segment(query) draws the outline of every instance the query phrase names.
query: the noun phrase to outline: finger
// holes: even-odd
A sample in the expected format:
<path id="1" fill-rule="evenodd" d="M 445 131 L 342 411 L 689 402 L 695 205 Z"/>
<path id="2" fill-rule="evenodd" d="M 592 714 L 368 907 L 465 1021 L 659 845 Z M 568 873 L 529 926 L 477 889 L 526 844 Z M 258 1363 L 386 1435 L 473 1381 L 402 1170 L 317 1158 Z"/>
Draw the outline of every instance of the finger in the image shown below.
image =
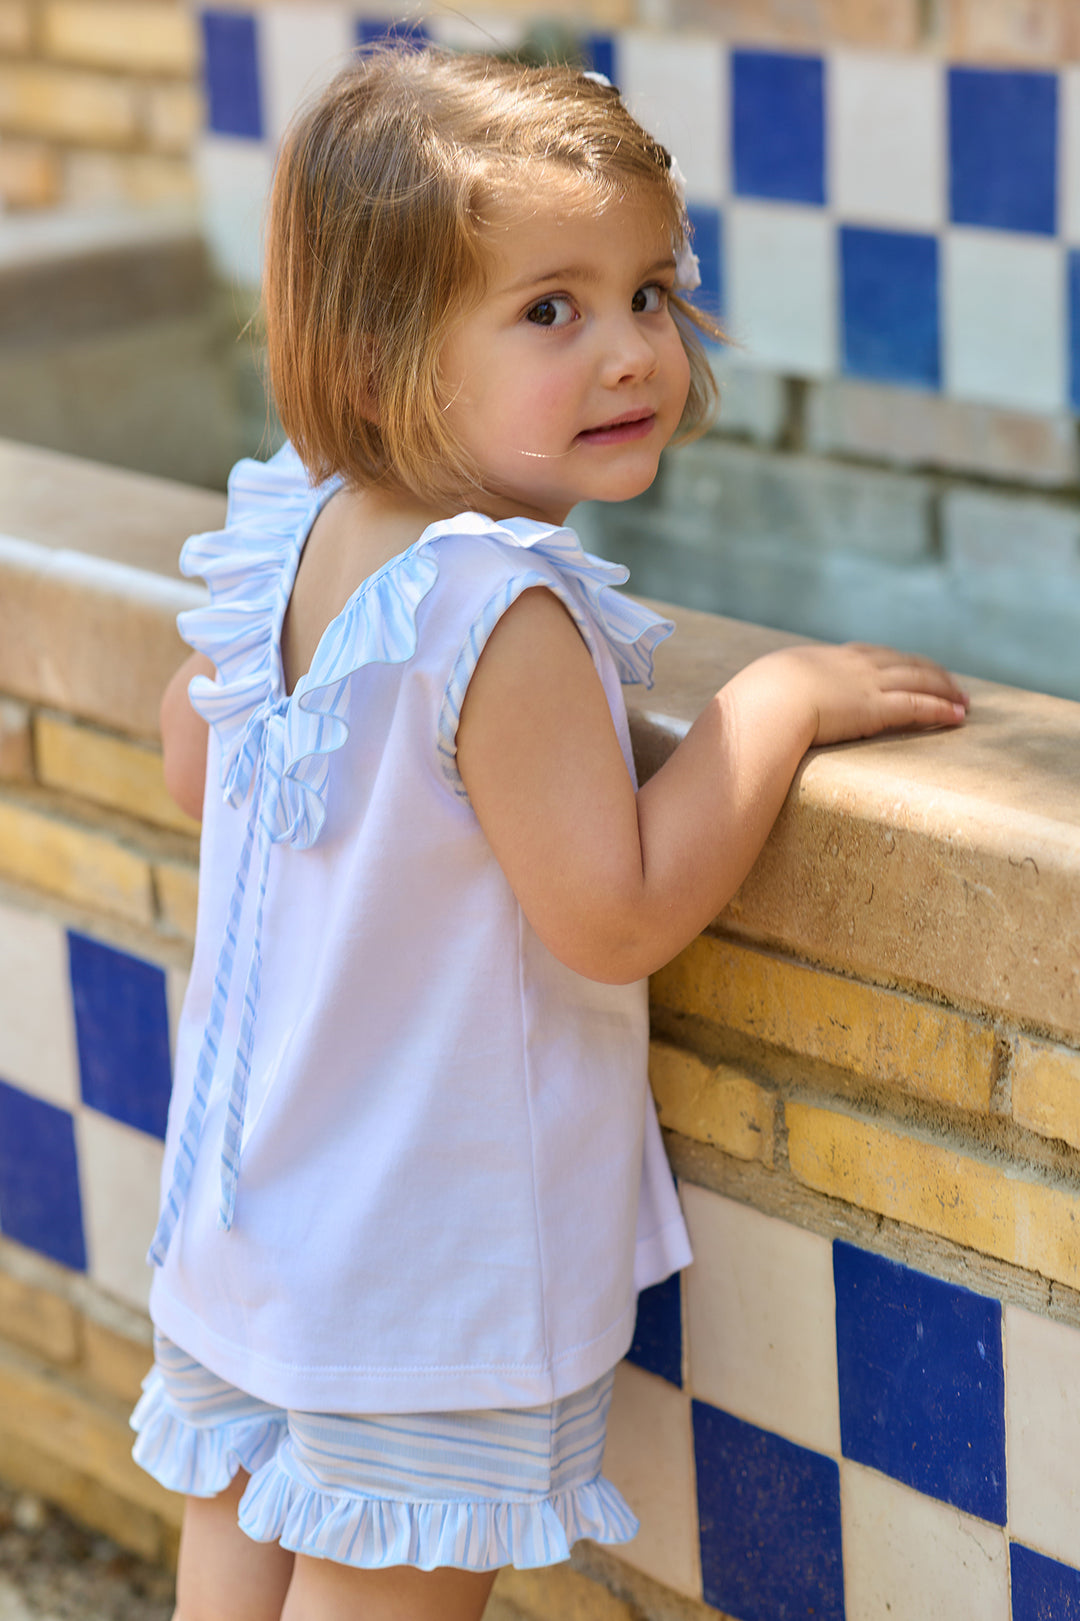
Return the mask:
<path id="1" fill-rule="evenodd" d="M 962 724 L 966 718 L 966 706 L 961 702 L 928 693 L 909 690 L 883 692 L 881 700 L 884 725 L 890 729 L 925 729 L 933 727 L 952 727 Z"/>
<path id="2" fill-rule="evenodd" d="M 893 667 L 886 667 L 878 671 L 882 690 L 889 691 L 907 690 L 945 697 L 966 704 L 968 700 L 967 695 L 948 671 L 933 663 L 918 663 L 907 662 Z"/>

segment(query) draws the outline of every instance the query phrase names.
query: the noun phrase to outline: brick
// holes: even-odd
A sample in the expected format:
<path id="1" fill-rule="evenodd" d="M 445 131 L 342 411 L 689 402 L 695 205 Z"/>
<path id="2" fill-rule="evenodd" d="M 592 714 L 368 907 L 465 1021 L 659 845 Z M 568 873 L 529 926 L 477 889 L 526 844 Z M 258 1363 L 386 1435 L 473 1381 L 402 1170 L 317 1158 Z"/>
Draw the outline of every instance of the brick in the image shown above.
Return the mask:
<path id="1" fill-rule="evenodd" d="M 30 50 L 33 37 L 33 26 L 30 8 L 26 0 L 0 0 L 0 51 L 6 57 L 24 55 Z"/>
<path id="2" fill-rule="evenodd" d="M 57 155 L 47 147 L 38 143 L 4 140 L 0 145 L 0 203 L 12 210 L 51 207 L 60 199 L 61 171 Z"/>
<path id="3" fill-rule="evenodd" d="M 1028 64 L 1039 63 L 1056 66 L 1063 52 L 1066 40 L 1065 5 L 1062 0 L 946 0 L 944 42 L 950 55 L 968 60 Z"/>
<path id="4" fill-rule="evenodd" d="M 80 1470 L 126 1503 L 145 1510 L 169 1524 L 176 1524 L 182 1512 L 183 1499 L 158 1485 L 131 1459 L 132 1439 L 125 1405 L 110 1398 L 95 1397 L 59 1375 L 40 1368 L 30 1358 L 0 1349 L 0 1427 L 9 1436 L 64 1464 L 76 1459 Z"/>
<path id="5" fill-rule="evenodd" d="M 818 1192 L 893 1219 L 1078 1289 L 1080 1285 L 1080 1195 L 1036 1180 L 1024 1180 L 1018 1168 L 978 1160 L 938 1142 L 930 1142 L 861 1118 L 791 1101 L 785 1107 L 790 1168 L 799 1181 Z"/>
<path id="6" fill-rule="evenodd" d="M 669 10 L 663 19 L 665 25 L 674 29 L 693 28 L 738 42 L 792 46 L 817 46 L 827 42 L 829 0 L 737 0 L 672 0 Z"/>
<path id="7" fill-rule="evenodd" d="M 61 1365 L 74 1363 L 79 1353 L 78 1315 L 71 1303 L 51 1291 L 5 1273 L 0 1273 L 0 1329 L 4 1339 L 38 1353 L 52 1363 Z"/>
<path id="8" fill-rule="evenodd" d="M 1012 1067 L 1012 1114 L 1018 1123 L 1046 1137 L 1062 1140 L 1080 1149 L 1080 1053 L 1075 1049 L 1022 1036 L 1017 1040 Z"/>
<path id="9" fill-rule="evenodd" d="M 921 20 L 919 0 L 829 0 L 828 11 L 830 40 L 863 46 L 899 50 L 912 48 L 920 44 Z"/>
<path id="10" fill-rule="evenodd" d="M 137 132 L 137 88 L 133 83 L 89 73 L 31 64 L 0 67 L 0 131 L 112 146 L 130 144 Z"/>
<path id="11" fill-rule="evenodd" d="M 886 461 L 899 466 L 937 468 L 1054 487 L 1069 486 L 1080 480 L 1080 451 L 1073 417 L 1066 415 L 1039 415 L 957 400 L 913 390 L 831 378 L 812 385 L 808 394 L 805 431 L 808 450 L 821 455 L 848 455 Z"/>
<path id="12" fill-rule="evenodd" d="M 202 98 L 192 84 L 168 84 L 146 87 L 143 112 L 144 126 L 150 143 L 157 151 L 180 155 L 190 152 L 202 126 L 203 116 Z"/>
<path id="13" fill-rule="evenodd" d="M 197 835 L 200 826 L 177 807 L 165 787 L 159 750 L 107 734 L 58 716 L 39 714 L 34 721 L 34 735 L 38 778 L 44 785 L 80 796 L 94 802 L 166 828 Z"/>
<path id="14" fill-rule="evenodd" d="M 106 0 L 56 0 L 45 6 L 42 17 L 42 41 L 48 54 L 64 62 L 142 74 L 159 73 L 181 76 L 193 74 L 198 66 L 198 45 L 194 16 L 179 5 L 160 3 L 110 3 Z"/>
<path id="15" fill-rule="evenodd" d="M 194 202 L 197 198 L 197 183 L 191 163 L 186 159 L 143 153 L 71 150 L 63 158 L 63 189 L 66 198 L 80 205 L 148 204 Z"/>
<path id="16" fill-rule="evenodd" d="M 194 864 L 186 865 L 176 862 L 157 862 L 153 870 L 153 879 L 157 898 L 159 920 L 167 930 L 190 940 L 194 940 L 198 890 L 198 870 Z"/>
<path id="17" fill-rule="evenodd" d="M 146 1343 L 131 1339 L 89 1318 L 84 1318 L 82 1324 L 82 1371 L 89 1380 L 131 1406 L 138 1400 L 143 1380 L 153 1361 L 153 1349 Z"/>
<path id="18" fill-rule="evenodd" d="M 1004 568 L 1044 574 L 1070 574 L 1080 580 L 1080 512 L 1073 506 L 1057 505 L 1031 497 L 1004 495 L 982 490 L 956 488 L 945 493 L 942 505 L 942 538 L 946 558 L 960 569 L 986 570 Z"/>
<path id="19" fill-rule="evenodd" d="M 981 1112 L 990 1107 L 994 1034 L 988 1027 L 959 1013 L 825 971 L 806 967 L 709 936 L 701 936 L 651 980 L 652 1002 L 676 1012 L 700 1016 L 767 1043 L 842 1068 L 864 1078 L 899 1087 L 911 1095 Z"/>
<path id="20" fill-rule="evenodd" d="M 759 1160 L 771 1167 L 773 1161 L 774 1139 L 773 1101 L 768 1093 L 744 1073 L 726 1064 L 711 1066 L 690 1053 L 663 1042 L 653 1041 L 650 1047 L 649 1075 L 662 1126 L 711 1146 L 742 1160 Z"/>
<path id="21" fill-rule="evenodd" d="M 10 1433 L 0 1415 L 0 1475 L 9 1487 L 29 1492 L 61 1508 L 75 1520 L 102 1533 L 141 1558 L 154 1562 L 167 1560 L 178 1529 L 155 1513 L 132 1503 L 68 1461 L 42 1450 L 35 1442 Z M 30 1613 L 21 1609 L 12 1613 L 12 1621 L 22 1621 Z"/>
<path id="22" fill-rule="evenodd" d="M 913 476 L 840 465 L 804 456 L 782 456 L 728 443 L 714 435 L 679 451 L 678 477 L 664 488 L 664 499 L 678 520 L 686 518 L 699 527 L 701 544 L 714 549 L 718 530 L 727 548 L 789 545 L 799 553 L 856 553 L 894 562 L 912 562 L 929 556 L 931 545 L 931 490 L 927 481 Z"/>
<path id="23" fill-rule="evenodd" d="M 75 906 L 86 907 L 144 925 L 154 921 L 149 862 L 114 841 L 106 834 L 48 814 L 34 806 L 0 800 L 0 876 L 63 898 Z"/>
<path id="24" fill-rule="evenodd" d="M 33 761 L 30 716 L 27 706 L 15 700 L 0 697 L 0 779 L 11 781 L 29 781 L 33 774 Z"/>

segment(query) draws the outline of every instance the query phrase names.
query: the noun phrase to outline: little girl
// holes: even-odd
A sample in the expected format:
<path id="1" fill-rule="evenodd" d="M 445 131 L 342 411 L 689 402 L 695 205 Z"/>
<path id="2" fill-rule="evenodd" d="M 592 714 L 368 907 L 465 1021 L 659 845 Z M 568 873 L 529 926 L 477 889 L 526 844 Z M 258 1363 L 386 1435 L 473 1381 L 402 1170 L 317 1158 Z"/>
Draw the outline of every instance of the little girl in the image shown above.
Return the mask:
<path id="1" fill-rule="evenodd" d="M 278 162 L 269 218 L 265 300 L 272 385 L 291 446 L 232 474 L 226 529 L 188 541 L 182 567 L 208 580 L 210 605 L 182 617 L 195 654 L 162 704 L 167 778 L 178 799 L 204 818 L 196 950 L 178 1038 L 152 1296 L 157 1358 L 135 1416 L 137 1459 L 168 1487 L 188 1493 L 179 1575 L 180 1621 L 476 1621 L 498 1567 L 563 1561 L 577 1537 L 621 1542 L 637 1525 L 599 1469 L 614 1367 L 631 1342 L 637 1291 L 688 1263 L 687 1240 L 646 1084 L 646 978 L 714 919 L 753 864 L 807 748 L 899 727 L 961 722 L 966 698 L 937 665 L 877 648 L 793 647 L 753 663 L 717 694 L 662 770 L 636 792 L 621 683 L 650 681 L 653 648 L 673 627 L 614 589 L 626 572 L 585 554 L 565 519 L 578 500 L 623 500 L 649 487 L 665 445 L 706 425 L 714 387 L 695 329 L 716 332 L 680 295 L 692 273 L 678 170 L 606 84 L 572 70 L 386 49 L 354 62 L 292 127 Z"/>

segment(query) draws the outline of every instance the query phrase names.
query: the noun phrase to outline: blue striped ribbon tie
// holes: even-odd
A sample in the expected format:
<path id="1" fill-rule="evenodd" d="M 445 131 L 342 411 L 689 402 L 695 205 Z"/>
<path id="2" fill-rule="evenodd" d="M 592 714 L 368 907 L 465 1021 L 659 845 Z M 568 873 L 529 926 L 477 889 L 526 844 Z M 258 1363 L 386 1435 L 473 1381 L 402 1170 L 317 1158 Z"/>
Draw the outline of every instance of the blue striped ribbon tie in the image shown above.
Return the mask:
<path id="1" fill-rule="evenodd" d="M 235 1210 L 248 1083 L 260 989 L 262 920 L 271 846 L 274 841 L 274 817 L 284 764 L 285 724 L 282 707 L 261 711 L 258 727 L 249 725 L 245 752 L 251 762 L 252 807 L 238 866 L 223 940 L 217 963 L 208 1017 L 196 1066 L 192 1096 L 183 1125 L 169 1183 L 148 1255 L 151 1265 L 162 1266 L 189 1190 L 202 1134 L 232 982 L 238 936 L 248 884 L 256 830 L 259 844 L 259 871 L 252 945 L 241 1020 L 239 1045 L 230 1084 L 221 1158 L 221 1197 L 218 1226 L 231 1228 Z"/>

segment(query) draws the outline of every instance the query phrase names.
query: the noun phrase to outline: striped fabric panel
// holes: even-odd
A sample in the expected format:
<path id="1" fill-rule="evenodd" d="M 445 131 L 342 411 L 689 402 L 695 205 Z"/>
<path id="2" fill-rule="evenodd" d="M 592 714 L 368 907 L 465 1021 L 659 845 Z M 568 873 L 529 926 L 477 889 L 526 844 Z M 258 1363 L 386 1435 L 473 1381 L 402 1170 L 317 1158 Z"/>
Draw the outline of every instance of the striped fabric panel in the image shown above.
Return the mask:
<path id="1" fill-rule="evenodd" d="M 588 1483 L 599 1475 L 614 1376 L 613 1370 L 583 1390 L 542 1407 L 407 1415 L 326 1415 L 289 1411 L 281 1461 L 290 1476 L 316 1492 L 423 1502 L 530 1501 Z M 157 1337 L 154 1380 L 160 1379 L 163 1402 L 181 1424 L 203 1431 L 258 1419 L 283 1420 L 284 1413 L 226 1384 L 163 1337 Z"/>

